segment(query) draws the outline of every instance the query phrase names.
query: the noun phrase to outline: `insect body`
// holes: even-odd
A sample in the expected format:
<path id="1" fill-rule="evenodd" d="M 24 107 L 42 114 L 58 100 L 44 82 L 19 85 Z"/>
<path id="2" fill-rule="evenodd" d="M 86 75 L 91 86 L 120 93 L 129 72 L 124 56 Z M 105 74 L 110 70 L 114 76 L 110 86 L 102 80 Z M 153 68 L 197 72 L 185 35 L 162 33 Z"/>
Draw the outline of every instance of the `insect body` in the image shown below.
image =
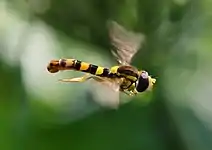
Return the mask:
<path id="1" fill-rule="evenodd" d="M 139 92 L 143 92 L 147 90 L 152 88 L 154 83 L 156 82 L 156 79 L 150 77 L 147 72 L 143 70 L 141 71 L 131 65 L 131 61 L 133 57 L 138 50 L 141 46 L 141 42 L 145 39 L 141 34 L 137 34 L 127 31 L 121 26 L 114 22 L 110 22 L 109 33 L 114 50 L 112 52 L 113 56 L 117 58 L 116 59 L 119 64 L 110 68 L 103 67 L 73 59 L 65 59 L 53 60 L 49 63 L 47 68 L 50 73 L 55 73 L 61 70 L 72 70 L 84 72 L 86 73 L 85 76 L 76 78 L 68 79 L 62 79 L 59 81 L 68 82 L 83 82 L 90 79 L 93 79 L 106 85 L 116 91 L 116 92 L 121 91 L 129 95 L 134 95 Z"/>
<path id="2" fill-rule="evenodd" d="M 112 80 L 119 79 L 120 83 L 119 84 L 119 90 L 125 92 L 125 93 L 130 95 L 135 94 L 137 94 L 137 92 L 142 92 L 146 90 L 151 86 L 152 86 L 151 83 L 153 79 L 149 77 L 147 72 L 145 71 L 139 71 L 135 68 L 131 66 L 114 66 L 109 69 L 105 67 L 101 67 L 96 65 L 80 61 L 81 60 L 71 59 L 62 59 L 58 60 L 52 60 L 49 64 L 47 68 L 49 72 L 54 73 L 55 73 L 61 70 L 72 70 L 79 71 L 91 74 L 95 76 L 90 76 L 87 74 L 85 76 L 78 78 L 66 79 L 62 79 L 59 81 L 68 82 L 82 82 L 92 78 L 93 79 L 100 82 L 104 82 L 108 81 L 108 79 Z M 131 93 L 127 93 L 128 90 Z"/>

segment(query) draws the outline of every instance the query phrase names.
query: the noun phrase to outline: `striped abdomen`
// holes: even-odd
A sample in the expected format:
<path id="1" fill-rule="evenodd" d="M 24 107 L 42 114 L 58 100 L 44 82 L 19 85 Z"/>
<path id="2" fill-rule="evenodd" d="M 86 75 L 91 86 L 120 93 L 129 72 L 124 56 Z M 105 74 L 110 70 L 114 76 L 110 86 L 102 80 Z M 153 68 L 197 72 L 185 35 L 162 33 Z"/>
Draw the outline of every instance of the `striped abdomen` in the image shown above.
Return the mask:
<path id="1" fill-rule="evenodd" d="M 109 73 L 110 72 L 108 68 L 106 68 L 95 65 L 89 63 L 83 62 L 79 60 L 73 59 L 62 59 L 58 60 L 52 60 L 49 64 L 47 68 L 49 72 L 54 73 L 59 71 L 60 70 L 74 70 L 89 73 L 95 75 L 104 77 L 108 77 Z"/>

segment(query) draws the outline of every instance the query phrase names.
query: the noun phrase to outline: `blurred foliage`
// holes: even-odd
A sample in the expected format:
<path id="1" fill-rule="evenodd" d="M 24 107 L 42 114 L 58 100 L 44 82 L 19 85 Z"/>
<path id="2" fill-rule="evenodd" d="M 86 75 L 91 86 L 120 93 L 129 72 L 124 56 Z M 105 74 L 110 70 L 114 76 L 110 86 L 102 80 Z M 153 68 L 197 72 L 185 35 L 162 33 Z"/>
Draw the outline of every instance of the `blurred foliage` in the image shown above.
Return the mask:
<path id="1" fill-rule="evenodd" d="M 0 150 L 38 150 L 50 149 L 55 150 L 61 149 L 88 150 L 147 150 L 208 150 L 212 148 L 211 119 L 210 97 L 211 89 L 211 50 L 212 46 L 211 11 L 212 2 L 208 0 L 162 0 L 158 1 L 150 0 L 92 0 L 88 1 L 82 0 L 24 0 L 3 0 L 0 4 L 0 73 L 0 87 L 1 91 L 0 112 Z M 109 19 L 115 20 L 127 28 L 135 31 L 144 33 L 146 37 L 145 47 L 134 58 L 133 65 L 149 71 L 152 75 L 157 77 L 157 83 L 153 92 L 136 97 L 130 102 L 123 105 L 117 110 L 100 109 L 89 102 L 92 97 L 88 95 L 89 84 L 71 85 L 55 83 L 59 77 L 79 75 L 73 72 L 61 75 L 49 75 L 45 68 L 48 60 L 63 57 L 83 59 L 92 63 L 113 65 L 110 50 L 110 44 L 106 23 Z"/>

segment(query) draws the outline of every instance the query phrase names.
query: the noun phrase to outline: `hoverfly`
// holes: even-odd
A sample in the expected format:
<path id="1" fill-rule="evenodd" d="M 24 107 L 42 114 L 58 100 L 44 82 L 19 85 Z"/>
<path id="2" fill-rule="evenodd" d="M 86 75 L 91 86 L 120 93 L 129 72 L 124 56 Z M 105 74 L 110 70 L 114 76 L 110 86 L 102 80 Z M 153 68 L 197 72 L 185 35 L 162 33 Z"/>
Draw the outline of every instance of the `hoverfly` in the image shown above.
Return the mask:
<path id="1" fill-rule="evenodd" d="M 62 79 L 59 81 L 66 82 L 84 82 L 91 79 L 106 85 L 116 92 L 123 92 L 128 95 L 132 96 L 137 94 L 148 90 L 152 88 L 156 81 L 157 80 L 148 75 L 148 72 L 143 70 L 139 71 L 138 69 L 131 65 L 131 61 L 133 57 L 138 51 L 141 47 L 141 45 L 144 40 L 144 36 L 141 34 L 137 34 L 133 32 L 127 30 L 116 22 L 110 20 L 109 27 L 109 36 L 113 47 L 112 52 L 113 56 L 117 59 L 117 65 L 110 68 L 104 67 L 99 66 L 85 62 L 75 59 L 67 59 L 51 60 L 47 66 L 47 70 L 51 73 L 55 73 L 62 70 L 71 70 L 84 72 L 86 73 L 84 76 L 75 78 L 66 79 Z"/>

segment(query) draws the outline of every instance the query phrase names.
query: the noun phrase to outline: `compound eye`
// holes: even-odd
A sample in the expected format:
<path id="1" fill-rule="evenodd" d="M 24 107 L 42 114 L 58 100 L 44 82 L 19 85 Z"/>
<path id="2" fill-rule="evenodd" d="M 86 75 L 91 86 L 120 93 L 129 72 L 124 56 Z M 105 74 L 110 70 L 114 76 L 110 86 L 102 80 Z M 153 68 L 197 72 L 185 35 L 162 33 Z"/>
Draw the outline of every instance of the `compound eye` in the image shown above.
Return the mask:
<path id="1" fill-rule="evenodd" d="M 143 70 L 141 74 L 142 78 L 147 79 L 148 77 L 148 72 L 144 71 Z"/>
<path id="2" fill-rule="evenodd" d="M 139 92 L 143 92 L 148 89 L 149 83 L 149 77 L 147 72 L 146 71 L 142 71 L 138 79 L 138 84 L 137 82 L 136 90 Z"/>

